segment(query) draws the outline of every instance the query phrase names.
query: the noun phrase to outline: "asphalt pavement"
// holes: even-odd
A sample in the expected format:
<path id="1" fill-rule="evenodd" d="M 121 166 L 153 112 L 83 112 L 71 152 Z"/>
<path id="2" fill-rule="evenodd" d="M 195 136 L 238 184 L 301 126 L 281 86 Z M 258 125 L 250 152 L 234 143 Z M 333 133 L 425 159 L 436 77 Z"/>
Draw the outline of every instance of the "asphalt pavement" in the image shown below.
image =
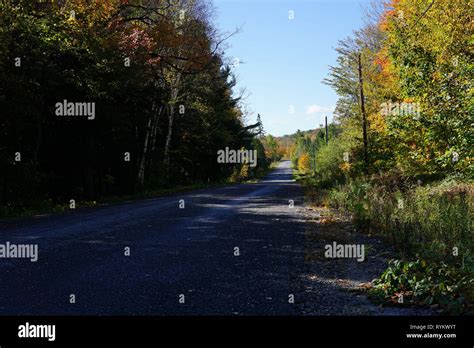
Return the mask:
<path id="1" fill-rule="evenodd" d="M 293 304 L 292 295 L 300 293 L 298 278 L 304 267 L 305 220 L 303 214 L 303 193 L 300 185 L 292 180 L 292 171 L 289 161 L 284 161 L 263 180 L 255 184 L 241 184 L 200 190 L 158 198 L 87 209 L 78 209 L 72 213 L 29 218 L 13 222 L 0 223 L 0 243 L 38 244 L 38 260 L 0 258 L 0 315 L 6 315 L 216 315 L 284 315 L 299 314 L 298 297 Z"/>

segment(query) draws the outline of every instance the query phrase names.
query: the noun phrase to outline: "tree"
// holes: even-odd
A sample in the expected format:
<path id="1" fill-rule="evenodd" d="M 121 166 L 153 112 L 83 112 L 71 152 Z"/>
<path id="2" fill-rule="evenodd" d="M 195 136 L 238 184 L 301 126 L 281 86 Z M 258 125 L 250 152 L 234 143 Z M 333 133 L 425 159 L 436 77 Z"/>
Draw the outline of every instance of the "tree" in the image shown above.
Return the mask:
<path id="1" fill-rule="evenodd" d="M 105 196 L 137 193 L 166 186 L 225 180 L 237 166 L 219 164 L 216 160 L 217 150 L 227 147 L 252 149 L 262 147 L 257 137 L 264 131 L 260 120 L 252 125 L 245 125 L 238 98 L 233 97 L 235 82 L 220 46 L 225 40 L 209 22 L 210 10 L 205 1 L 146 1 L 120 0 L 86 1 L 79 0 L 36 2 L 22 0 L 0 2 L 0 120 L 0 194 L 0 214 L 7 212 L 2 208 L 21 209 L 47 201 L 63 203 L 73 198 L 94 200 Z M 55 103 L 65 101 L 94 102 L 96 115 L 94 120 L 78 117 L 59 117 L 55 115 Z M 14 162 L 15 153 L 21 153 L 21 161 Z M 250 168 L 249 175 L 254 175 L 259 169 Z M 260 156 L 262 167 L 267 165 L 265 158 Z M 21 66 L 15 66 L 16 58 L 21 58 Z"/>
<path id="2" fill-rule="evenodd" d="M 268 134 L 265 139 L 265 143 L 268 150 L 268 157 L 273 161 L 279 160 L 279 155 L 278 148 L 279 150 L 279 145 L 276 139 L 270 134 Z"/>
<path id="3" fill-rule="evenodd" d="M 302 153 L 304 154 L 301 154 L 298 160 L 298 168 L 299 172 L 305 174 L 309 173 L 310 169 L 310 158 L 308 154 L 306 153 Z"/>

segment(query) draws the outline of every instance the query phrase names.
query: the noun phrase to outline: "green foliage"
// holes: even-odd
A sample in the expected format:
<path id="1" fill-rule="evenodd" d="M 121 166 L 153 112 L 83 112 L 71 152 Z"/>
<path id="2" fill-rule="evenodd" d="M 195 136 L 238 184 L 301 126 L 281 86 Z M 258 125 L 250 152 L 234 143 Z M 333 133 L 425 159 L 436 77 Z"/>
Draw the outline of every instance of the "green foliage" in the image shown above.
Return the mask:
<path id="1" fill-rule="evenodd" d="M 295 140 L 291 155 L 291 159 L 294 167 L 297 168 L 300 157 L 304 154 L 308 155 L 309 167 L 306 172 L 314 175 L 318 171 L 317 160 L 317 156 L 319 152 L 326 148 L 325 138 L 326 136 L 324 129 L 316 129 L 314 134 L 305 134 L 304 132 L 298 131 L 294 136 Z M 328 127 L 328 135 L 329 141 L 333 141 L 333 140 L 339 132 L 338 127 L 334 124 L 330 124 Z"/>
<path id="2" fill-rule="evenodd" d="M 265 142 L 264 146 L 267 148 L 268 156 L 272 161 L 277 161 L 281 159 L 281 156 L 279 152 L 279 145 L 276 139 L 270 134 L 268 134 L 265 138 L 264 140 Z"/>
<path id="3" fill-rule="evenodd" d="M 393 72 L 400 85 L 400 99 L 408 98 L 421 104 L 421 112 L 418 118 L 390 118 L 389 123 L 389 132 L 396 144 L 397 160 L 401 168 L 408 173 L 449 173 L 458 172 L 473 175 L 472 160 L 474 156 L 474 130 L 472 126 L 474 103 L 472 83 L 474 77 L 472 45 L 472 33 L 465 28 L 472 27 L 472 5 L 467 1 L 453 1 L 445 0 L 437 1 L 421 19 L 416 14 L 426 10 L 427 5 L 424 1 L 405 0 L 393 4 L 393 11 L 386 15 L 387 51 L 393 66 Z M 453 161 L 453 152 L 458 154 L 458 161 Z M 402 20 L 396 13 L 404 13 Z"/>
<path id="4" fill-rule="evenodd" d="M 339 42 L 337 65 L 330 68 L 329 76 L 324 81 L 340 95 L 336 108 L 338 126 L 342 131 L 325 147 L 320 148 L 316 156 L 316 177 L 305 182 L 315 186 L 314 190 L 326 193 L 325 203 L 350 214 L 359 229 L 380 235 L 393 244 L 403 257 L 415 258 L 416 262 L 393 262 L 377 283 L 376 291 L 384 298 L 389 298 L 397 292 L 405 292 L 416 303 L 437 303 L 458 312 L 465 309 L 472 301 L 473 276 L 471 255 L 474 245 L 472 217 L 473 217 L 474 136 L 472 124 L 474 112 L 472 48 L 472 23 L 472 5 L 467 1 L 442 0 L 434 2 L 415 0 L 392 0 L 382 7 L 378 18 L 368 20 L 363 28 L 354 32 L 353 36 Z M 363 167 L 362 120 L 362 102 L 366 112 L 368 140 L 368 168 Z M 388 103 L 406 103 L 420 107 L 416 113 L 402 113 L 398 107 L 385 112 L 382 106 Z M 349 153 L 348 161 L 342 159 L 343 153 Z M 460 256 L 453 257 L 455 247 Z M 361 88 L 366 98 L 361 100 Z M 470 294 L 465 293 L 470 286 Z"/>
<path id="5" fill-rule="evenodd" d="M 374 280 L 374 286 L 369 292 L 369 296 L 378 301 L 385 303 L 411 305 L 432 305 L 452 314 L 459 314 L 467 310 L 474 299 L 474 262 L 471 257 L 465 256 L 462 260 L 462 265 L 457 267 L 441 262 L 435 264 L 420 257 L 414 261 L 390 260 L 388 267 L 378 279 Z M 404 300 L 401 304 L 400 298 Z"/>
<path id="6" fill-rule="evenodd" d="M 459 247 L 459 253 L 469 253 L 474 246 L 473 225 L 473 212 L 472 208 L 474 195 L 471 184 L 467 183 L 458 183 L 448 179 L 442 182 L 420 187 L 410 185 L 406 187 L 400 187 L 401 183 L 388 185 L 377 178 L 369 182 L 358 180 L 354 181 L 347 185 L 332 189 L 328 196 L 328 204 L 333 207 L 351 212 L 359 225 L 368 228 L 373 232 L 385 237 L 401 251 L 407 255 L 424 250 L 434 243 L 443 247 L 435 254 L 439 257 L 449 256 L 453 247 Z"/>
<path id="7" fill-rule="evenodd" d="M 337 137 L 334 137 L 329 140 L 328 146 L 321 147 L 316 156 L 316 169 L 317 177 L 322 181 L 331 181 L 335 184 L 344 182 L 351 173 L 357 173 L 360 169 L 362 165 L 360 153 L 361 151 L 361 143 L 356 136 L 357 132 L 353 127 L 351 130 L 347 129 Z"/>
<path id="8" fill-rule="evenodd" d="M 438 304 L 450 311 L 467 310 L 473 300 L 472 285 L 474 281 L 474 266 L 471 255 L 474 245 L 473 206 L 474 194 L 472 184 L 455 182 L 451 179 L 425 186 L 415 186 L 402 179 L 385 182 L 380 177 L 369 182 L 361 180 L 330 190 L 327 199 L 329 205 L 340 210 L 350 212 L 356 225 L 359 229 L 382 237 L 393 245 L 405 258 L 415 258 L 414 262 L 404 263 L 398 261 L 391 263 L 389 267 L 375 283 L 377 297 L 382 292 L 383 298 L 389 300 L 399 293 L 413 303 Z"/>
<path id="9" fill-rule="evenodd" d="M 220 37 L 210 24 L 204 2 L 179 1 L 168 5 L 159 3 L 136 6 L 137 1 L 21 1 L 0 1 L 0 168 L 0 214 L 21 213 L 50 200 L 59 205 L 73 197 L 78 201 L 94 200 L 107 196 L 130 195 L 183 185 L 224 181 L 233 173 L 235 166 L 216 163 L 217 151 L 228 147 L 234 149 L 258 149 L 258 167 L 247 170 L 245 176 L 250 178 L 265 171 L 268 165 L 261 142 L 256 138 L 263 129 L 261 124 L 244 126 L 238 98 L 233 97 L 234 78 L 221 50 L 215 49 Z M 97 117 L 92 121 L 76 118 L 55 116 L 55 103 L 64 101 L 95 102 Z M 177 27 L 181 9 L 186 11 L 186 20 Z M 21 152 L 21 162 L 13 162 L 15 152 Z M 21 67 L 14 66 L 16 57 L 21 58 Z M 124 153 L 130 153 L 130 162 L 124 161 Z M 125 65 L 125 58 L 130 58 L 130 66 Z"/>

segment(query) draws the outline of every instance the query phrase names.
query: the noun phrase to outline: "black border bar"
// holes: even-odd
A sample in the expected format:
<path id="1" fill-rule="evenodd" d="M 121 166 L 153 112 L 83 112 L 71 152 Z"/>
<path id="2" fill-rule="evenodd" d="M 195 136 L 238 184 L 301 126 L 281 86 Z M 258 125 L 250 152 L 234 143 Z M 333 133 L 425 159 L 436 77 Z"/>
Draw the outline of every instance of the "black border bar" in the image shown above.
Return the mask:
<path id="1" fill-rule="evenodd" d="M 360 316 L 352 317 L 330 316 L 324 317 L 288 317 L 220 316 L 210 317 L 120 316 L 0 316 L 0 348 L 6 348 L 19 345 L 24 346 L 55 346 L 67 344 L 101 344 L 125 344 L 135 346 L 141 344 L 226 344 L 230 343 L 243 344 L 323 344 L 363 345 L 400 344 L 434 346 L 440 345 L 473 347 L 474 339 L 474 325 L 473 316 L 393 317 Z M 55 325 L 56 337 L 54 342 L 50 342 L 45 338 L 18 338 L 19 326 L 26 323 L 40 325 Z M 408 333 L 420 333 L 418 329 L 410 329 L 411 325 L 431 327 L 431 331 L 427 329 L 421 333 L 456 334 L 456 338 L 407 338 Z M 446 329 L 435 329 L 437 325 L 456 325 Z"/>

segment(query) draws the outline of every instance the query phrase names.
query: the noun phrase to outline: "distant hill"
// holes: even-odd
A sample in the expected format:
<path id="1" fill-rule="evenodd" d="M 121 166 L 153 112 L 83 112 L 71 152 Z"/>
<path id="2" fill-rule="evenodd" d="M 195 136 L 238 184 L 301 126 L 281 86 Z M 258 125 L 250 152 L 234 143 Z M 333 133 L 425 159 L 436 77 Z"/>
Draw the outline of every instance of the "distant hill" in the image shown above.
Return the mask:
<path id="1" fill-rule="evenodd" d="M 302 131 L 298 130 L 298 131 L 292 134 L 285 135 L 277 137 L 275 137 L 279 143 L 281 147 L 286 148 L 288 148 L 292 146 L 295 142 L 298 135 L 299 134 L 303 135 L 304 137 L 308 137 L 312 140 L 314 140 L 318 134 L 319 132 L 324 131 L 324 128 L 319 128 L 315 129 Z"/>
<path id="2" fill-rule="evenodd" d="M 276 136 L 274 137 L 278 144 L 278 151 L 282 157 L 282 158 L 287 159 L 291 157 L 291 150 L 295 144 L 298 136 L 302 136 L 306 138 L 310 138 L 313 141 L 322 130 L 324 133 L 324 128 L 319 128 L 315 129 L 302 131 L 300 130 L 292 134 L 289 134 L 281 136 Z M 266 149 L 267 148 L 265 139 L 263 143 Z"/>

